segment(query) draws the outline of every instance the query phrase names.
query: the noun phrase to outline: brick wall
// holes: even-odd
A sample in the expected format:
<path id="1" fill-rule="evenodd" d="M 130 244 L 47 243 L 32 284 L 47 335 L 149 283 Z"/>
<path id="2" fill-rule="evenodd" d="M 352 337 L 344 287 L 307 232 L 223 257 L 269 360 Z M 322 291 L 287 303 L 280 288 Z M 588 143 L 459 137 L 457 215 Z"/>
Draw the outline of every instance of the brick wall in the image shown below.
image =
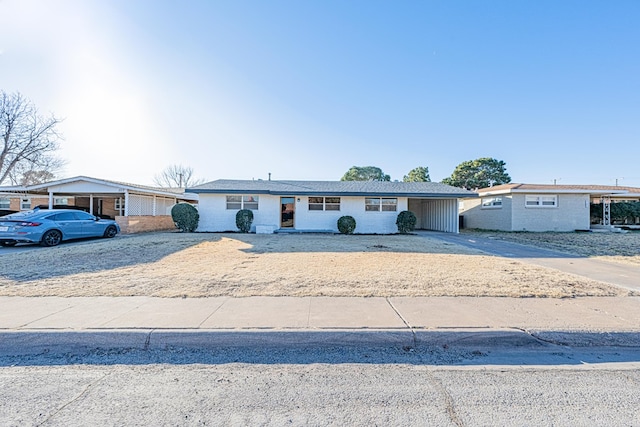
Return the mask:
<path id="1" fill-rule="evenodd" d="M 547 231 L 555 231 L 564 232 L 578 230 L 588 230 L 590 227 L 590 215 L 589 194 L 557 194 L 557 207 L 546 208 L 540 207 L 527 207 L 525 204 L 525 194 L 514 194 L 512 210 L 513 220 L 512 231 L 534 231 L 538 232 Z"/>
<path id="2" fill-rule="evenodd" d="M 172 217 L 168 215 L 162 216 L 131 216 L 127 217 L 123 216 L 116 216 L 115 219 L 121 228 L 122 234 L 130 234 L 144 232 L 166 230 L 173 230 L 176 228 L 174 223 Z"/>
<path id="3" fill-rule="evenodd" d="M 502 206 L 498 207 L 482 208 L 482 198 L 464 199 L 460 214 L 464 216 L 464 228 L 472 228 L 491 230 L 495 230 L 512 231 L 512 195 L 501 195 L 502 199 Z"/>

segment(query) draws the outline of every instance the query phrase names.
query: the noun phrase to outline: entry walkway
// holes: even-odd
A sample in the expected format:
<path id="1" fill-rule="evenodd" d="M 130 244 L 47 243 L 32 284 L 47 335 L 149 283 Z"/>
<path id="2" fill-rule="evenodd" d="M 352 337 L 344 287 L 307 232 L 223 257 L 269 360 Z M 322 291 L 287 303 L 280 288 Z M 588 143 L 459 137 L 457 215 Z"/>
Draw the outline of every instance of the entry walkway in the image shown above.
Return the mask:
<path id="1" fill-rule="evenodd" d="M 418 234 L 486 252 L 487 254 L 516 259 L 523 262 L 554 269 L 615 285 L 626 289 L 640 291 L 640 267 L 636 266 L 609 262 L 521 244 L 483 237 L 448 233 L 419 231 Z"/>

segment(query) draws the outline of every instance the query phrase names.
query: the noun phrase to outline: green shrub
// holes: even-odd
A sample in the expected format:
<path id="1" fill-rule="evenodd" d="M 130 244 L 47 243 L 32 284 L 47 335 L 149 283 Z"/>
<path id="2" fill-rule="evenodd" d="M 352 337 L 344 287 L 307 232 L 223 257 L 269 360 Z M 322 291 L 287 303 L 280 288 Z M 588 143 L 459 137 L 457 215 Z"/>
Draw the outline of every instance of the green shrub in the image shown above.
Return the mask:
<path id="1" fill-rule="evenodd" d="M 191 205 L 187 203 L 178 203 L 172 207 L 171 211 L 171 215 L 174 222 L 177 228 L 184 232 L 191 232 L 195 231 L 198 225 L 199 219 L 199 214 L 196 208 Z"/>
<path id="2" fill-rule="evenodd" d="M 236 224 L 239 230 L 243 233 L 247 233 L 250 231 L 254 216 L 252 211 L 248 209 L 242 209 L 237 212 L 236 217 Z"/>
<path id="3" fill-rule="evenodd" d="M 640 217 L 640 202 L 612 202 L 610 205 L 610 221 L 618 223 L 635 223 L 636 218 Z M 603 211 L 603 205 L 600 203 L 593 203 L 590 205 L 591 221 L 593 223 L 598 223 L 602 221 Z"/>
<path id="4" fill-rule="evenodd" d="M 353 234 L 356 227 L 356 220 L 351 216 L 343 216 L 338 219 L 337 224 L 338 230 L 343 234 Z"/>
<path id="5" fill-rule="evenodd" d="M 414 213 L 410 211 L 403 211 L 398 214 L 396 222 L 398 229 L 399 233 L 406 234 L 415 230 L 417 219 Z"/>

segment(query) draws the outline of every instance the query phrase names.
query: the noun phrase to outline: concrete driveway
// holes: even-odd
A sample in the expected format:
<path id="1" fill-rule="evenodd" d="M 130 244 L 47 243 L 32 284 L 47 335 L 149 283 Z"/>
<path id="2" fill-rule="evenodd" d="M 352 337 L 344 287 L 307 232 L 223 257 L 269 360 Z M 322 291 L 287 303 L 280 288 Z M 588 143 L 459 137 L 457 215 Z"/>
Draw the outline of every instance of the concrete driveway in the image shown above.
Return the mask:
<path id="1" fill-rule="evenodd" d="M 37 244 L 24 243 L 20 243 L 13 247 L 6 247 L 0 246 L 0 256 L 5 255 L 38 250 L 48 250 L 51 248 L 44 247 Z M 96 238 L 92 237 L 90 238 L 86 238 L 61 242 L 60 245 L 67 247 L 86 244 L 91 244 L 95 242 L 99 242 L 103 240 L 102 236 Z M 119 235 L 114 238 L 122 238 L 130 235 Z"/>
<path id="2" fill-rule="evenodd" d="M 482 251 L 490 255 L 516 259 L 523 262 L 554 269 L 607 283 L 631 290 L 640 291 L 640 267 L 632 265 L 620 264 L 531 246 L 494 239 L 468 235 L 437 232 L 426 232 L 420 231 L 418 234 Z"/>

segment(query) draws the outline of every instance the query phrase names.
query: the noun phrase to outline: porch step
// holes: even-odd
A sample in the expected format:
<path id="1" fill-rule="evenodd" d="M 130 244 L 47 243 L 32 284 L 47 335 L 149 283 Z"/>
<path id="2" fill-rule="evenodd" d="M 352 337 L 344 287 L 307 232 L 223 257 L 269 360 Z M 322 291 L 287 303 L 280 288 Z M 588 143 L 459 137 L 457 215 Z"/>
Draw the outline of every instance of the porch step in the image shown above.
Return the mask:
<path id="1" fill-rule="evenodd" d="M 333 234 L 337 233 L 336 231 L 328 229 L 324 230 L 319 230 L 315 229 L 313 230 L 295 229 L 281 228 L 274 231 L 277 234 L 300 234 L 305 233 L 328 234 Z"/>

